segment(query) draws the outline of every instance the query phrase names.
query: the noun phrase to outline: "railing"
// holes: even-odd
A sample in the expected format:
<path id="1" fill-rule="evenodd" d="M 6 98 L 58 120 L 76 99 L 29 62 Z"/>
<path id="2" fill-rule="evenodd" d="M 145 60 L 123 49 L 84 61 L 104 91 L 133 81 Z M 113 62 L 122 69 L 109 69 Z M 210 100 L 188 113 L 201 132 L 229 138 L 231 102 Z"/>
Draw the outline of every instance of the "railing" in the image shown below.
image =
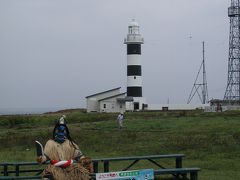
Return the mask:
<path id="1" fill-rule="evenodd" d="M 124 39 L 124 44 L 131 44 L 138 43 L 143 44 L 144 43 L 144 39 L 142 38 L 140 34 L 133 34 L 135 35 L 131 34 L 127 36 L 128 37 Z"/>

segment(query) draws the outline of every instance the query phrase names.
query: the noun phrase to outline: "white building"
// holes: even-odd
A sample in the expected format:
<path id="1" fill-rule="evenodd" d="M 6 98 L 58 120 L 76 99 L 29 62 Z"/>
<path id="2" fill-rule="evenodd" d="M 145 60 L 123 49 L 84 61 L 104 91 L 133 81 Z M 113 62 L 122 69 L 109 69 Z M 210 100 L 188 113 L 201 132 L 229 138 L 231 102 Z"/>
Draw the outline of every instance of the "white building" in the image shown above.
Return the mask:
<path id="1" fill-rule="evenodd" d="M 91 95 L 90 95 L 86 97 L 87 101 L 87 112 L 125 112 L 126 109 L 125 102 L 126 93 L 120 93 L 120 88 L 122 87 L 117 87 L 119 88 L 116 88 L 98 93 Z"/>

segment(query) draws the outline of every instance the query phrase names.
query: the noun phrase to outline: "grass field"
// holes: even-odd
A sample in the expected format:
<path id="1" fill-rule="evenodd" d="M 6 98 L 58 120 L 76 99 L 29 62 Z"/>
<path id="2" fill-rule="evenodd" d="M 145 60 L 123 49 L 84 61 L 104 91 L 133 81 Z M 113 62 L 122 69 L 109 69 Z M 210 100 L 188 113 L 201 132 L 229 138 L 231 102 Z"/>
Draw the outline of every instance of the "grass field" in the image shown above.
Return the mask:
<path id="1" fill-rule="evenodd" d="M 77 143 L 84 154 L 93 158 L 147 155 L 181 153 L 185 154 L 183 162 L 183 166 L 188 167 L 200 167 L 199 180 L 237 180 L 240 176 L 240 112 L 235 111 L 220 113 L 204 113 L 200 111 L 181 111 L 159 112 L 143 112 L 125 113 L 125 118 L 123 123 L 124 127 L 122 130 L 118 130 L 117 119 L 117 114 L 88 114 L 80 110 L 75 110 L 68 112 L 64 112 L 67 116 L 69 129 L 72 137 Z M 44 144 L 48 139 L 52 137 L 52 131 L 54 126 L 55 120 L 59 118 L 62 112 L 39 115 L 0 116 L 0 162 L 35 161 L 36 155 L 34 141 L 39 140 Z M 116 170 L 124 164 L 114 164 L 113 170 Z M 163 165 L 168 166 L 170 162 L 164 160 Z M 147 164 L 140 164 L 137 168 L 149 165 Z"/>

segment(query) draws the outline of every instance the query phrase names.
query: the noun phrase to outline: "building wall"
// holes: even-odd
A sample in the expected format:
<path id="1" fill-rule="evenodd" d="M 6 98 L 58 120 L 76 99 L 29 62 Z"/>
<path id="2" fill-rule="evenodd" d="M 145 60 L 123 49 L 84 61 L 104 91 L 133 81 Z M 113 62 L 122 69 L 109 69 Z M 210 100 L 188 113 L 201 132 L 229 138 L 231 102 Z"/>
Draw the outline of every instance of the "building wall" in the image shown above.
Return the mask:
<path id="1" fill-rule="evenodd" d="M 100 104 L 100 112 L 124 112 L 126 111 L 125 107 L 125 103 L 120 103 L 116 101 L 112 100 L 104 100 L 106 101 L 101 101 Z"/>
<path id="2" fill-rule="evenodd" d="M 98 112 L 99 110 L 99 104 L 96 98 L 92 97 L 91 99 L 91 97 L 87 99 L 87 112 Z"/>
<path id="3" fill-rule="evenodd" d="M 115 89 L 117 90 L 114 90 L 107 92 L 95 95 L 87 98 L 87 112 L 99 112 L 100 110 L 99 104 L 98 100 L 101 99 L 112 96 L 116 95 L 120 93 L 120 89 Z"/>
<path id="4" fill-rule="evenodd" d="M 134 97 L 134 103 L 139 103 L 139 109 L 133 109 L 136 110 L 143 110 L 143 104 L 146 104 L 146 99 L 143 97 Z"/>
<path id="5" fill-rule="evenodd" d="M 124 98 L 125 96 L 124 94 L 123 96 L 119 96 L 116 98 L 115 96 L 115 98 L 111 98 L 104 100 L 100 101 L 100 112 L 125 112 L 126 110 L 125 102 L 120 101 L 122 102 L 117 101 L 117 98 Z"/>
<path id="6" fill-rule="evenodd" d="M 133 102 L 126 102 L 125 106 L 126 104 L 126 110 L 129 111 L 134 111 L 134 107 Z"/>

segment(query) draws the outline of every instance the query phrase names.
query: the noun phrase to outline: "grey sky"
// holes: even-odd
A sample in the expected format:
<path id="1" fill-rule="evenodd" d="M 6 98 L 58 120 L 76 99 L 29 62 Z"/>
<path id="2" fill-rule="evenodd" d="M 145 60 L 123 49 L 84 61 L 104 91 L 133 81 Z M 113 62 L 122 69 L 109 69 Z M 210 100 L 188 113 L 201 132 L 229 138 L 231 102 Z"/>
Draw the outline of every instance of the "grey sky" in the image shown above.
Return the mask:
<path id="1" fill-rule="evenodd" d="M 127 33 L 127 27 L 132 18 L 136 19 L 140 26 L 140 30 L 145 40 L 142 50 L 143 94 L 147 99 L 148 103 L 158 104 L 167 103 L 168 98 L 171 103 L 186 103 L 195 78 L 202 60 L 202 41 L 205 41 L 207 79 L 210 98 L 223 98 L 227 81 L 228 40 L 229 22 L 227 11 L 230 1 L 223 0 L 113 0 L 0 0 L 0 108 L 22 108 L 57 107 L 62 108 L 85 107 L 85 97 L 94 93 L 121 86 L 122 92 L 126 92 L 126 48 L 122 41 Z M 194 102 L 200 102 L 196 98 Z"/>

